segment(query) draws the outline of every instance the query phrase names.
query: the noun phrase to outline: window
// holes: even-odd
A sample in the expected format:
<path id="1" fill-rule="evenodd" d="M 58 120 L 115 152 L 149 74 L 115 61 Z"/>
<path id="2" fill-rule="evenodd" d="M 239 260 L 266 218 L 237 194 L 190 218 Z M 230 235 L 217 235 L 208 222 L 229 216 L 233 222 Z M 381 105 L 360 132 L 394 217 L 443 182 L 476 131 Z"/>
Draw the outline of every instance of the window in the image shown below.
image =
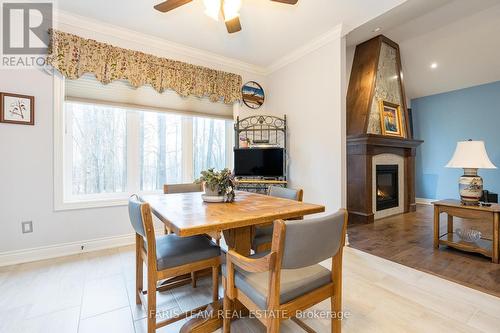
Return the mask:
<path id="1" fill-rule="evenodd" d="M 72 166 L 71 170 L 72 178 L 71 188 L 73 195 L 83 195 L 99 193 L 106 193 L 125 192 L 127 185 L 127 169 L 126 161 L 127 151 L 126 134 L 127 124 L 126 113 L 114 108 L 83 104 L 66 103 L 67 111 L 71 121 L 68 125 L 72 134 L 71 146 L 72 150 Z"/>
<path id="2" fill-rule="evenodd" d="M 226 129 L 225 122 L 220 120 L 205 118 L 193 118 L 193 145 L 194 152 L 193 156 L 194 170 L 194 175 L 200 175 L 201 171 L 212 167 L 218 169 L 222 169 L 226 167 Z"/>
<path id="3" fill-rule="evenodd" d="M 76 202 L 93 200 L 120 199 L 127 198 L 130 193 L 161 191 L 165 183 L 175 183 L 192 182 L 197 178 L 202 170 L 213 167 L 219 169 L 229 167 L 232 154 L 232 122 L 228 120 L 137 110 L 105 105 L 66 101 L 64 105 L 65 114 L 64 121 L 65 128 L 63 162 L 64 193 L 63 202 Z"/>
<path id="4" fill-rule="evenodd" d="M 157 190 L 161 190 L 166 183 L 181 183 L 183 178 L 182 171 L 182 116 L 147 112 L 141 112 L 141 143 L 140 147 L 141 161 L 141 190 L 146 191 Z"/>

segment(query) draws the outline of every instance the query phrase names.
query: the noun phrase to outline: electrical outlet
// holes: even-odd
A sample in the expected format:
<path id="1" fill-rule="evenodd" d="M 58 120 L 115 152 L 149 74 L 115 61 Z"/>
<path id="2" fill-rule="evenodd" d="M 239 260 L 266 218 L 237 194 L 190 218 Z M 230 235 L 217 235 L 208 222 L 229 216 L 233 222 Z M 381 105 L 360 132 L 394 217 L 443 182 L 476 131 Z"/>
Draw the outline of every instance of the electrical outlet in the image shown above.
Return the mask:
<path id="1" fill-rule="evenodd" d="M 22 223 L 21 221 L 22 229 L 22 233 L 32 233 L 33 231 L 33 225 L 32 221 L 23 221 Z"/>

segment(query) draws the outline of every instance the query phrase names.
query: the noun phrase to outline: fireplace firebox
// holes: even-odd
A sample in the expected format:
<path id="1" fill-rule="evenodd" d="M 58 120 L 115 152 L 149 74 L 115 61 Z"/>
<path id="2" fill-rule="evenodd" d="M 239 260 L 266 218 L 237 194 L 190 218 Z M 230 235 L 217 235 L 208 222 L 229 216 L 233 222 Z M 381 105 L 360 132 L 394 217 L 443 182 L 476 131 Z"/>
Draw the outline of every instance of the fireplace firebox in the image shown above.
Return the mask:
<path id="1" fill-rule="evenodd" d="M 399 206 L 399 197 L 398 174 L 398 165 L 376 165 L 376 207 L 377 211 L 388 209 Z"/>

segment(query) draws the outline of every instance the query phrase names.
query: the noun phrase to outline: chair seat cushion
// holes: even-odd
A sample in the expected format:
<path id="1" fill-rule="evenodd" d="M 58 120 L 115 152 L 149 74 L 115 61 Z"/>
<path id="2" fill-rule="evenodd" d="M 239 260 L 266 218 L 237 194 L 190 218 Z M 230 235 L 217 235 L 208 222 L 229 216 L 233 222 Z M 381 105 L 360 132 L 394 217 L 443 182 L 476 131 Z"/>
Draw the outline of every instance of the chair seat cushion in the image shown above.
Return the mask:
<path id="1" fill-rule="evenodd" d="M 331 271 L 318 264 L 298 269 L 281 269 L 280 297 L 280 303 L 283 304 L 325 285 L 331 282 Z M 269 272 L 255 273 L 249 273 L 235 266 L 235 286 L 251 299 L 260 309 L 267 309 L 267 299 L 269 284 Z M 222 272 L 226 277 L 226 264 L 222 265 Z"/>
<path id="2" fill-rule="evenodd" d="M 188 237 L 180 237 L 174 234 L 169 234 L 162 236 L 156 238 L 156 245 L 157 265 L 158 270 L 162 270 L 187 264 L 220 256 L 220 248 L 209 239 L 206 236 L 200 235 Z"/>

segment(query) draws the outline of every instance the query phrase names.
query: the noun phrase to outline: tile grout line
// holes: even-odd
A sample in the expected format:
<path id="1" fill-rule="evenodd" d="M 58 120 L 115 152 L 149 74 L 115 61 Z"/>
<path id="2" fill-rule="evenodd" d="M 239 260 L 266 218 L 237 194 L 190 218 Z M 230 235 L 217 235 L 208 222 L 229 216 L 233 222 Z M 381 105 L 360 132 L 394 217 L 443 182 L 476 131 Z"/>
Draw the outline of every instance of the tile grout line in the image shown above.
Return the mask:
<path id="1" fill-rule="evenodd" d="M 122 270 L 121 274 L 124 281 L 125 289 L 127 296 L 128 304 L 130 315 L 132 326 L 134 332 L 137 333 L 135 322 L 133 315 L 131 300 L 131 299 L 128 288 L 127 287 L 127 280 L 125 275 L 123 271 Z M 135 298 L 135 293 L 137 292 L 135 286 L 135 282 L 134 285 L 134 300 Z M 143 307 L 142 303 L 141 302 L 141 307 Z M 136 305 L 135 303 L 134 306 Z"/>

